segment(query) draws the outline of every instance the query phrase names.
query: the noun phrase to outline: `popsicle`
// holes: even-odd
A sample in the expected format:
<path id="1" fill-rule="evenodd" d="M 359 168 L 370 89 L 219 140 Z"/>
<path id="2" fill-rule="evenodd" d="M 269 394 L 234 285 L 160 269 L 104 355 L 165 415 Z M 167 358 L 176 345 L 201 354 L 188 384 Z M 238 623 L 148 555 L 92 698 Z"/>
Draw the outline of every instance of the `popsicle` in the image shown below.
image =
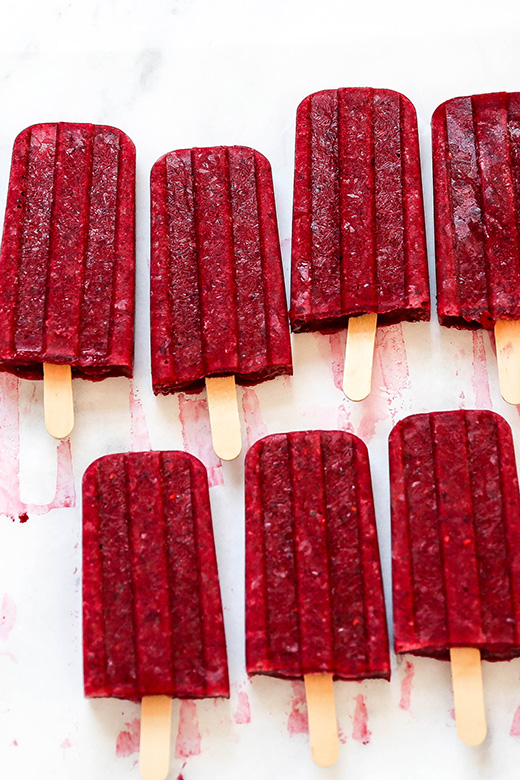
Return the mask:
<path id="1" fill-rule="evenodd" d="M 253 149 L 238 146 L 174 150 L 160 158 L 153 167 L 151 177 L 152 239 L 151 254 L 151 338 L 153 390 L 155 394 L 168 394 L 178 390 L 199 391 L 206 383 L 214 447 L 218 455 L 225 459 L 235 458 L 242 448 L 235 383 L 252 384 L 292 372 L 290 340 L 271 169 L 265 157 Z"/>
<path id="2" fill-rule="evenodd" d="M 518 215 L 520 199 L 520 92 L 484 94 L 450 99 L 436 109 L 432 121 L 435 211 L 436 261 L 439 321 L 443 325 L 465 328 L 479 328 L 494 329 L 501 392 L 505 400 L 515 404 L 520 403 L 520 241 Z"/>
<path id="3" fill-rule="evenodd" d="M 303 100 L 297 111 L 293 221 L 291 296 L 290 320 L 293 331 L 330 331 L 348 327 L 344 385 L 345 394 L 353 400 L 362 400 L 370 391 L 376 324 L 429 320 L 430 304 L 417 123 L 414 107 L 403 95 L 387 89 L 345 88 L 314 93 Z"/>
<path id="4" fill-rule="evenodd" d="M 505 420 L 491 411 L 459 411 L 412 415 L 398 423 L 390 434 L 390 461 L 392 524 L 393 592 L 395 647 L 396 653 L 412 653 L 440 659 L 452 658 L 452 670 L 460 655 L 472 657 L 470 672 L 476 676 L 480 692 L 475 701 L 457 703 L 457 678 L 453 678 L 458 732 L 465 741 L 476 745 L 484 739 L 486 730 L 479 656 L 492 662 L 520 656 L 520 498 L 511 430 Z M 466 705 L 470 712 L 460 711 Z"/>
<path id="5" fill-rule="evenodd" d="M 249 676 L 264 674 L 287 679 L 305 679 L 309 717 L 311 748 L 314 760 L 323 767 L 332 764 L 338 756 L 338 740 L 331 679 L 354 680 L 391 677 L 383 592 L 367 450 L 361 439 L 342 431 L 304 431 L 268 436 L 255 443 L 247 453 L 245 467 L 246 509 L 246 665 Z M 316 713 L 312 706 L 315 686 L 324 709 Z M 315 734 L 324 721 L 326 725 L 326 734 Z"/>
<path id="6" fill-rule="evenodd" d="M 89 465 L 83 480 L 83 615 L 84 687 L 86 697 L 114 697 L 142 702 L 141 742 L 141 772 L 145 780 L 158 780 L 168 773 L 170 736 L 171 698 L 229 697 L 229 688 L 223 620 L 205 467 L 194 457 L 182 452 L 147 452 L 107 455 Z"/>
<path id="7" fill-rule="evenodd" d="M 134 297 L 135 148 L 130 139 L 118 129 L 102 125 L 67 123 L 43 123 L 26 128 L 17 137 L 14 144 L 0 257 L 0 369 L 29 379 L 45 378 L 45 405 L 52 404 L 52 395 L 62 387 L 66 397 L 65 408 L 46 408 L 47 423 L 51 433 L 59 438 L 67 436 L 73 425 L 71 374 L 94 380 L 110 376 L 132 376 Z"/>

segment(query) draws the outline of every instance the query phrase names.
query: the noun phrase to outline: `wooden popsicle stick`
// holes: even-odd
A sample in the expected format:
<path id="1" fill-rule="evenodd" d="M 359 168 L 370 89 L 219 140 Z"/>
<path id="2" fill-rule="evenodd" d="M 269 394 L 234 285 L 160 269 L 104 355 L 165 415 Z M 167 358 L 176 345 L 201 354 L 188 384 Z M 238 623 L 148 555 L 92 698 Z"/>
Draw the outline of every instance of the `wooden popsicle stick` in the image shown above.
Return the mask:
<path id="1" fill-rule="evenodd" d="M 339 754 L 339 744 L 332 675 L 326 673 L 304 674 L 306 698 L 307 702 L 309 734 L 312 759 L 318 766 L 329 767 L 337 761 Z"/>
<path id="2" fill-rule="evenodd" d="M 345 394 L 351 401 L 361 401 L 369 395 L 371 388 L 373 358 L 377 321 L 377 313 L 369 313 L 349 318 L 348 327 L 344 369 L 343 388 Z"/>
<path id="3" fill-rule="evenodd" d="M 211 432 L 214 451 L 219 458 L 228 461 L 237 458 L 241 451 L 242 447 L 241 427 L 239 414 L 235 380 L 233 375 L 218 377 L 206 377 L 206 384 Z"/>
<path id="4" fill-rule="evenodd" d="M 520 404 L 520 320 L 498 320 L 495 325 L 495 335 L 500 391 L 503 398 L 506 402 L 516 405 Z"/>
<path id="5" fill-rule="evenodd" d="M 63 365 L 44 363 L 43 368 L 44 394 L 44 407 L 45 423 L 47 430 L 53 438 L 63 439 L 69 436 L 74 426 L 74 413 L 72 383 L 71 366 L 67 364 Z"/>
<path id="6" fill-rule="evenodd" d="M 143 696 L 141 708 L 140 753 L 139 768 L 143 780 L 165 780 L 169 772 L 170 756 L 172 699 L 166 696 Z"/>
<path id="7" fill-rule="evenodd" d="M 467 745 L 476 746 L 483 742 L 487 734 L 480 652 L 479 648 L 450 648 L 450 652 L 453 692 L 455 705 L 455 714 L 458 736 Z"/>

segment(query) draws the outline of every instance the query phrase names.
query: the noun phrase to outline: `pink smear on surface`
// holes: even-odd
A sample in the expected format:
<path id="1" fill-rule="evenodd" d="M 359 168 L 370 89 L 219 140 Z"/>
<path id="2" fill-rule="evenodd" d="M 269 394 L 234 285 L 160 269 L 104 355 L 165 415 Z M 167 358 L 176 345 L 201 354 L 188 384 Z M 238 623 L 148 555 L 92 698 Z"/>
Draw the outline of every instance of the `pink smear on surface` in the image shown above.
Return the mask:
<path id="1" fill-rule="evenodd" d="M 130 416 L 131 448 L 133 452 L 140 451 L 147 451 L 152 449 L 150 437 L 142 404 L 136 389 L 133 383 L 131 383 L 129 400 Z"/>
<path id="2" fill-rule="evenodd" d="M 71 748 L 72 746 L 71 741 L 67 738 L 61 743 L 60 747 L 62 748 L 63 752 L 63 758 L 65 759 L 66 754 L 67 750 Z"/>
<path id="3" fill-rule="evenodd" d="M 347 740 L 347 736 L 346 735 L 341 728 L 338 727 L 338 738 L 341 744 L 346 744 Z"/>
<path id="4" fill-rule="evenodd" d="M 179 393 L 179 413 L 185 450 L 199 458 L 204 464 L 208 472 L 209 486 L 224 485 L 221 460 L 215 455 L 212 445 L 207 399 L 190 396 L 184 393 Z"/>
<path id="5" fill-rule="evenodd" d="M 364 696 L 359 694 L 356 698 L 356 706 L 354 714 L 352 736 L 354 740 L 367 745 L 370 741 L 371 733 L 368 727 L 368 715 Z"/>
<path id="6" fill-rule="evenodd" d="M 70 440 L 60 441 L 57 447 L 57 472 L 55 496 L 52 501 L 46 504 L 30 504 L 22 502 L 20 490 L 20 450 L 19 409 L 19 380 L 7 374 L 0 374 L 0 436 L 2 440 L 0 451 L 0 514 L 6 515 L 23 523 L 27 522 L 30 515 L 43 515 L 56 508 L 70 507 L 75 506 L 76 499 Z"/>
<path id="7" fill-rule="evenodd" d="M 249 699 L 247 693 L 239 688 L 237 695 L 237 705 L 234 714 L 235 723 L 240 724 L 238 725 L 251 723 L 251 713 Z"/>
<path id="8" fill-rule="evenodd" d="M 5 594 L 3 597 L 0 612 L 0 641 L 7 641 L 16 621 L 17 610 L 15 602 L 9 595 Z"/>
<path id="9" fill-rule="evenodd" d="M 341 391 L 343 391 L 343 383 L 344 365 L 346 342 L 346 330 L 342 330 L 329 336 L 330 352 L 331 368 L 335 387 Z"/>
<path id="10" fill-rule="evenodd" d="M 268 431 L 262 416 L 257 394 L 253 388 L 246 388 L 243 393 L 242 400 L 242 407 L 244 415 L 247 445 L 248 449 L 257 441 L 267 435 Z"/>
<path id="11" fill-rule="evenodd" d="M 406 661 L 404 676 L 401 682 L 401 697 L 399 703 L 399 708 L 406 711 L 410 711 L 411 693 L 413 685 L 413 680 L 415 671 L 414 666 L 411 662 Z"/>
<path id="12" fill-rule="evenodd" d="M 122 758 L 126 758 L 139 751 L 140 733 L 140 720 L 136 718 L 131 721 L 124 724 L 128 730 L 121 731 L 116 740 L 116 756 Z"/>
<path id="13" fill-rule="evenodd" d="M 371 393 L 363 402 L 363 414 L 359 427 L 358 434 L 367 444 L 375 434 L 377 423 L 390 417 L 394 424 L 402 416 L 405 409 L 404 395 L 411 387 L 405 343 L 401 323 L 377 328 L 374 356 Z"/>
<path id="14" fill-rule="evenodd" d="M 354 427 L 351 421 L 351 408 L 345 402 L 340 405 L 338 409 L 337 422 L 337 426 L 339 430 L 343 430 L 349 432 L 354 433 Z"/>
<path id="15" fill-rule="evenodd" d="M 520 705 L 516 711 L 514 715 L 510 731 L 510 737 L 520 737 Z"/>
<path id="16" fill-rule="evenodd" d="M 473 346 L 473 370 L 472 383 L 475 396 L 475 404 L 477 408 L 492 408 L 487 365 L 486 352 L 484 338 L 484 332 L 480 330 L 476 330 L 472 332 Z"/>
<path id="17" fill-rule="evenodd" d="M 336 388 L 342 391 L 346 340 L 346 329 L 334 333 L 325 335 L 320 333 L 314 334 L 319 353 L 324 363 L 330 370 L 332 374 L 333 383 Z"/>
<path id="18" fill-rule="evenodd" d="M 185 758 L 201 754 L 201 737 L 197 715 L 196 704 L 194 701 L 182 700 L 180 706 L 180 712 L 178 729 L 175 747 L 175 758 Z"/>
<path id="19" fill-rule="evenodd" d="M 297 681 L 292 683 L 293 695 L 290 703 L 291 707 L 288 720 L 288 731 L 291 736 L 303 733 L 308 733 L 308 719 L 304 683 Z"/>

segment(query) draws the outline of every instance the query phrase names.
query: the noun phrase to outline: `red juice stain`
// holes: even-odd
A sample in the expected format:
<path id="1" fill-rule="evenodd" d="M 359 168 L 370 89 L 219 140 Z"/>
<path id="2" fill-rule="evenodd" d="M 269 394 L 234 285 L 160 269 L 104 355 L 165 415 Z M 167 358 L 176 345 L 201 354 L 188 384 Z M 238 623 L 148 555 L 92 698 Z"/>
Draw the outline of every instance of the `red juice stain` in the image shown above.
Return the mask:
<path id="1" fill-rule="evenodd" d="M 304 684 L 298 681 L 292 683 L 293 695 L 291 702 L 291 709 L 288 720 L 288 731 L 291 736 L 303 733 L 308 733 L 308 720 Z"/>
<path id="2" fill-rule="evenodd" d="M 343 430 L 354 434 L 354 427 L 351 421 L 351 408 L 345 403 L 341 403 L 338 409 L 337 422 L 337 426 L 339 430 Z"/>
<path id="3" fill-rule="evenodd" d="M 330 334 L 328 338 L 330 346 L 330 362 L 334 384 L 335 387 L 343 392 L 343 384 L 344 364 L 346 344 L 347 331 L 343 329 L 336 333 Z"/>
<path id="4" fill-rule="evenodd" d="M 0 374 L 0 433 L 2 437 L 2 447 L 0 451 L 0 513 L 9 516 L 14 520 L 18 519 L 22 522 L 26 522 L 30 515 L 40 515 L 48 513 L 51 509 L 75 506 L 75 491 L 70 440 L 60 441 L 57 447 L 57 469 L 56 492 L 53 500 L 46 504 L 27 504 L 22 502 L 20 494 L 20 443 L 19 420 L 19 380 L 7 374 Z"/>
<path id="5" fill-rule="evenodd" d="M 251 713 L 249 700 L 246 691 L 238 689 L 237 706 L 234 715 L 235 724 L 236 723 L 240 725 L 251 723 Z"/>
<path id="6" fill-rule="evenodd" d="M 247 447 L 249 448 L 257 441 L 267 435 L 267 427 L 263 420 L 257 395 L 254 389 L 250 388 L 246 388 L 243 393 L 242 400 L 242 407 L 244 416 L 246 431 Z"/>
<path id="7" fill-rule="evenodd" d="M 368 715 L 364 696 L 359 694 L 356 698 L 356 706 L 353 721 L 353 730 L 352 735 L 353 739 L 364 744 L 368 744 L 370 741 L 371 733 L 368 727 Z"/>
<path id="8" fill-rule="evenodd" d="M 406 711 L 410 711 L 411 694 L 415 669 L 413 664 L 407 661 L 405 667 L 405 671 L 404 676 L 401 682 L 401 697 L 399 703 L 399 708 Z"/>
<path id="9" fill-rule="evenodd" d="M 209 486 L 224 485 L 221 460 L 215 455 L 212 444 L 207 399 L 190 396 L 184 393 L 179 393 L 179 416 L 181 424 L 183 441 L 185 450 L 199 458 L 204 464 L 208 472 Z"/>
<path id="10" fill-rule="evenodd" d="M 194 701 L 182 700 L 180 706 L 180 712 L 178 729 L 175 747 L 175 758 L 187 758 L 191 756 L 200 755 L 201 751 L 201 737 L 197 715 L 196 704 Z"/>
<path id="11" fill-rule="evenodd" d="M 477 408 L 492 408 L 491 398 L 489 384 L 484 334 L 482 331 L 476 330 L 472 332 L 473 346 L 473 370 L 472 383 L 475 396 L 475 403 Z"/>
<path id="12" fill-rule="evenodd" d="M 152 449 L 150 437 L 142 403 L 134 386 L 131 382 L 130 396 L 129 400 L 130 406 L 130 417 L 131 447 L 132 451 L 148 451 Z"/>
<path id="13" fill-rule="evenodd" d="M 510 731 L 510 737 L 520 737 L 520 705 L 516 711 L 514 715 Z"/>
<path id="14" fill-rule="evenodd" d="M 406 349 L 401 324 L 397 324 L 378 328 L 376 332 L 372 378 L 372 388 L 370 394 L 363 402 L 363 414 L 359 427 L 358 434 L 365 442 L 369 442 L 375 434 L 377 423 L 390 417 L 394 423 L 401 417 L 405 407 L 404 399 L 411 386 L 410 381 Z"/>
<path id="15" fill-rule="evenodd" d="M 121 731 L 116 740 L 116 757 L 125 758 L 139 751 L 140 731 L 140 720 L 136 718 L 131 721 L 124 724 L 128 730 Z"/>
<path id="16" fill-rule="evenodd" d="M 3 597 L 0 609 L 0 641 L 7 641 L 16 621 L 17 609 L 14 601 L 7 593 Z"/>

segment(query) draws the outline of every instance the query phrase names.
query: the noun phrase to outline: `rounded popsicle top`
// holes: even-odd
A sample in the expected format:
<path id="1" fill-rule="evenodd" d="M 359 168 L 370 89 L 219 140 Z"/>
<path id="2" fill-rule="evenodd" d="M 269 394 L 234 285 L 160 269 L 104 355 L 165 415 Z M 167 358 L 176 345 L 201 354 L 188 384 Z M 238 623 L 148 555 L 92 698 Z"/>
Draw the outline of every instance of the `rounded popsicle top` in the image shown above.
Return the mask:
<path id="1" fill-rule="evenodd" d="M 170 451 L 152 451 L 113 453 L 101 456 L 94 460 L 85 470 L 82 481 L 83 489 L 88 489 L 95 479 L 96 474 L 100 469 L 104 471 L 117 470 L 125 467 L 128 463 L 135 462 L 142 465 L 143 471 L 143 482 L 146 478 L 146 464 L 155 464 L 158 460 L 166 458 L 171 462 L 176 462 L 180 465 L 189 467 L 202 483 L 207 482 L 207 472 L 203 463 L 195 456 L 187 452 L 174 450 Z M 153 481 L 157 481 L 157 476 L 153 477 L 150 471 L 149 478 Z"/>
<path id="2" fill-rule="evenodd" d="M 124 154 L 131 154 L 135 157 L 136 152 L 134 143 L 126 133 L 114 126 L 102 124 L 71 122 L 61 122 L 50 122 L 36 123 L 27 127 L 20 131 L 16 137 L 13 145 L 15 148 L 19 145 L 28 141 L 31 137 L 37 142 L 45 143 L 49 136 L 54 136 L 61 131 L 66 131 L 71 133 L 71 140 L 76 139 L 76 143 L 82 143 L 87 135 L 91 135 L 94 130 L 107 136 L 113 135 L 120 139 L 123 145 Z"/>
<path id="3" fill-rule="evenodd" d="M 317 429 L 312 431 L 307 430 L 286 432 L 271 434 L 260 439 L 253 444 L 248 450 L 245 457 L 245 467 L 248 468 L 248 464 L 252 465 L 252 461 L 256 462 L 263 449 L 268 448 L 276 449 L 289 444 L 294 444 L 294 446 L 305 446 L 305 442 L 309 442 L 311 438 L 317 440 L 337 443 L 356 448 L 364 459 L 368 462 L 368 449 L 364 441 L 354 434 L 346 431 L 338 430 L 327 430 Z"/>
<path id="4" fill-rule="evenodd" d="M 416 110 L 409 98 L 397 91 L 384 88 L 362 87 L 343 87 L 343 88 L 320 90 L 305 97 L 298 106 L 297 113 L 305 110 L 312 101 L 321 101 L 325 102 L 331 98 L 337 101 L 339 95 L 344 94 L 356 94 L 362 96 L 374 96 L 399 98 L 402 103 L 405 110 L 413 115 L 416 122 Z"/>
<path id="5" fill-rule="evenodd" d="M 213 154 L 216 158 L 229 154 L 248 157 L 253 155 L 256 164 L 267 172 L 272 175 L 271 165 L 267 157 L 257 150 L 251 147 L 240 145 L 219 145 L 211 147 L 196 147 L 179 149 L 170 151 L 160 156 L 153 165 L 151 176 L 153 181 L 156 169 L 160 169 L 165 164 L 168 159 L 177 158 L 184 161 L 202 156 L 207 157 Z"/>
<path id="6" fill-rule="evenodd" d="M 452 106 L 465 106 L 468 102 L 471 104 L 489 108 L 495 108 L 499 106 L 504 106 L 511 102 L 520 101 L 520 92 L 508 92 L 502 91 L 500 92 L 483 93 L 472 95 L 466 95 L 453 97 L 448 99 L 437 106 L 432 115 L 432 125 L 446 120 L 446 108 Z"/>

